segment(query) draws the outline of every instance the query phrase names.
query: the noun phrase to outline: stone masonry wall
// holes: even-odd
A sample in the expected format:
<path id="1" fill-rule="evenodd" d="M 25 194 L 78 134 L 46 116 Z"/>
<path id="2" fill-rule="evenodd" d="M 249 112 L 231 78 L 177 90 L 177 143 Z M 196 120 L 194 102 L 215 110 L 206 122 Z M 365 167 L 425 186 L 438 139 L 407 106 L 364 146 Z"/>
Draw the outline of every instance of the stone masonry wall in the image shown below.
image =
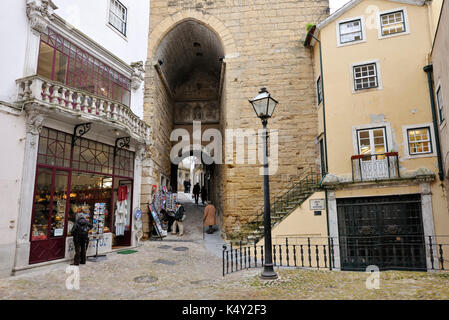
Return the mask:
<path id="1" fill-rule="evenodd" d="M 279 168 L 276 174 L 270 177 L 272 196 L 283 190 L 287 182 L 295 177 L 301 169 L 314 165 L 317 156 L 314 141 L 317 134 L 317 120 L 315 88 L 310 49 L 303 47 L 307 24 L 317 22 L 327 16 L 328 0 L 309 1 L 289 0 L 210 0 L 206 1 L 194 0 L 151 0 L 149 61 L 151 61 L 160 41 L 166 33 L 178 23 L 191 18 L 201 22 L 213 30 L 222 40 L 225 52 L 226 73 L 223 96 L 222 123 L 223 128 L 261 129 L 262 125 L 248 102 L 264 86 L 280 103 L 269 123 L 269 129 L 279 129 Z M 223 212 L 222 228 L 227 232 L 237 229 L 242 224 L 248 221 L 263 204 L 263 176 L 259 175 L 259 165 L 243 165 L 230 164 L 221 166 L 218 172 L 221 179 L 222 201 L 221 205 Z M 155 142 L 151 151 L 151 156 L 154 161 L 162 161 L 159 152 L 169 153 L 161 133 L 165 134 L 166 129 L 171 126 L 170 117 L 163 112 L 164 99 L 151 96 L 159 91 L 149 88 L 155 84 L 147 77 L 145 105 L 145 118 L 153 128 Z"/>

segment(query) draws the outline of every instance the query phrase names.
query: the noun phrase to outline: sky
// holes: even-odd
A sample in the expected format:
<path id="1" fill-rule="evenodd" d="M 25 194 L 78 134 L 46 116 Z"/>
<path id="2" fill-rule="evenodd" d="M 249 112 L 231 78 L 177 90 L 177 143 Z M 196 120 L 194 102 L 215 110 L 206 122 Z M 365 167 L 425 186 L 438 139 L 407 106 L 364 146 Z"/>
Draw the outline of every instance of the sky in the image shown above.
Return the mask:
<path id="1" fill-rule="evenodd" d="M 348 2 L 350 1 L 348 0 L 329 0 L 330 12 L 331 13 L 335 12 L 338 9 Z"/>

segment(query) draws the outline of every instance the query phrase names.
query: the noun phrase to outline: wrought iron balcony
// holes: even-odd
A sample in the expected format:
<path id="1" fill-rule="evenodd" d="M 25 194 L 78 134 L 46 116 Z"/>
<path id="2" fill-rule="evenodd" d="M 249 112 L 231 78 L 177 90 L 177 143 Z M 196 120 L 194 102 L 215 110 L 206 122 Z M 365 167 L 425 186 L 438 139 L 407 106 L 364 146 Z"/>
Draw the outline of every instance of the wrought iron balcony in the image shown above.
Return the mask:
<path id="1" fill-rule="evenodd" d="M 352 167 L 352 171 L 353 181 L 363 181 L 384 180 L 400 178 L 399 165 L 399 157 L 397 152 L 392 152 L 388 153 L 369 155 L 356 155 L 351 157 Z"/>
<path id="2" fill-rule="evenodd" d="M 63 113 L 84 118 L 92 121 L 99 122 L 114 127 L 121 128 L 127 132 L 138 141 L 148 143 L 149 139 L 149 126 L 132 112 L 130 108 L 123 104 L 94 94 L 37 76 L 33 76 L 16 80 L 18 88 L 18 103 L 28 107 L 31 105 L 44 111 L 50 112 L 59 111 Z"/>

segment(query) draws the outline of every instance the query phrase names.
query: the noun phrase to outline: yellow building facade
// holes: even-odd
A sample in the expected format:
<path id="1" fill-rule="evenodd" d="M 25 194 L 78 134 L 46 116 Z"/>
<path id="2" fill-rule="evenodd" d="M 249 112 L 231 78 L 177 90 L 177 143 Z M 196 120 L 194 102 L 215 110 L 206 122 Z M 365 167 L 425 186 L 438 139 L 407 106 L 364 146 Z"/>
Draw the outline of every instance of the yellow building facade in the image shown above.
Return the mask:
<path id="1" fill-rule="evenodd" d="M 426 270 L 439 268 L 439 243 L 447 243 L 449 232 L 449 219 L 444 182 L 439 179 L 438 144 L 432 114 L 426 73 L 423 68 L 428 65 L 435 28 L 434 8 L 424 1 L 352 0 L 339 10 L 311 28 L 304 43 L 310 47 L 313 55 L 317 99 L 316 104 L 319 119 L 316 143 L 319 150 L 323 178 L 320 184 L 326 190 L 315 194 L 281 223 L 273 229 L 273 239 L 281 239 L 287 235 L 330 237 L 334 243 L 335 269 L 364 270 L 369 265 L 375 265 L 382 269 Z M 327 199 L 326 216 L 314 217 L 309 202 L 316 198 Z M 329 228 L 322 228 L 325 221 Z"/>

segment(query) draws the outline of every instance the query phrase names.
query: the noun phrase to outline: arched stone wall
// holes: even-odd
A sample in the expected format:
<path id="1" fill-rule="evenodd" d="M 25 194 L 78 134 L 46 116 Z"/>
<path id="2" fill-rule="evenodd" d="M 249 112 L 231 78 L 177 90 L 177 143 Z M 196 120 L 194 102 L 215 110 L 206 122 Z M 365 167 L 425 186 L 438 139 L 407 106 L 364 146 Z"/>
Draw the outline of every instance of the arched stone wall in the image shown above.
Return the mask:
<path id="1" fill-rule="evenodd" d="M 221 41 L 225 52 L 225 58 L 238 56 L 238 54 L 234 39 L 231 33 L 221 21 L 212 15 L 203 13 L 195 10 L 188 9 L 186 10 L 182 10 L 175 14 L 166 18 L 155 27 L 150 33 L 149 40 L 148 55 L 149 59 L 155 57 L 158 48 L 165 36 L 179 24 L 186 21 L 192 20 L 202 24 L 214 32 Z"/>

